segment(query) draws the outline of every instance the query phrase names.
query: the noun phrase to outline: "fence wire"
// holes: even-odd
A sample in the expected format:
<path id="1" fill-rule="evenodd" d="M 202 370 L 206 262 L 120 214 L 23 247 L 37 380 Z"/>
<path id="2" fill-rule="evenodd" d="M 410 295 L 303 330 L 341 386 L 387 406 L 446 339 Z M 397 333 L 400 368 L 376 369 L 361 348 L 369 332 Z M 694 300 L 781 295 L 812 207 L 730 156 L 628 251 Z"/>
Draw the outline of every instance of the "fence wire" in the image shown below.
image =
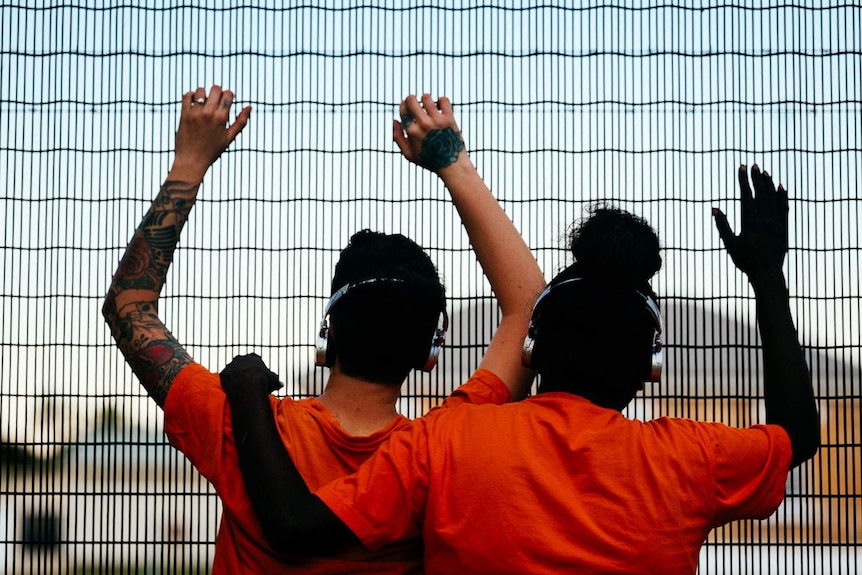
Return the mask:
<path id="1" fill-rule="evenodd" d="M 315 2 L 157 2 L 0 2 L 0 256 L 3 272 L 0 282 L 0 564 L 6 573 L 133 572 L 209 572 L 221 507 L 212 489 L 164 439 L 162 417 L 124 362 L 100 316 L 101 301 L 119 258 L 169 168 L 182 93 L 216 83 L 236 92 L 238 106 L 253 105 L 252 122 L 206 178 L 163 292 L 161 316 L 196 360 L 216 371 L 236 354 L 257 350 L 289 385 L 283 392 L 299 397 L 320 393 L 326 373 L 313 367 L 314 329 L 327 295 L 334 262 L 352 232 L 364 228 L 405 233 L 427 248 L 445 278 L 453 327 L 437 371 L 410 376 L 399 408 L 409 417 L 424 413 L 475 368 L 500 314 L 444 189 L 434 176 L 405 163 L 391 139 L 391 122 L 404 95 L 427 92 L 451 98 L 474 162 L 534 252 L 548 279 L 567 263 L 564 234 L 590 203 L 611 202 L 646 217 L 661 233 L 665 264 L 653 283 L 666 311 L 668 357 L 665 381 L 648 389 L 628 409 L 629 417 L 682 416 L 745 425 L 764 420 L 757 331 L 751 290 L 729 261 L 711 224 L 710 207 L 721 207 L 737 222 L 735 171 L 739 163 L 759 163 L 785 184 L 791 196 L 791 233 L 787 272 L 794 315 L 812 371 L 822 420 L 823 446 L 815 459 L 790 474 L 785 504 L 766 521 L 733 523 L 712 533 L 701 555 L 699 573 L 858 573 L 862 492 L 860 284 L 860 167 L 862 155 L 862 9 L 858 3 L 796 2 L 549 2 Z"/>

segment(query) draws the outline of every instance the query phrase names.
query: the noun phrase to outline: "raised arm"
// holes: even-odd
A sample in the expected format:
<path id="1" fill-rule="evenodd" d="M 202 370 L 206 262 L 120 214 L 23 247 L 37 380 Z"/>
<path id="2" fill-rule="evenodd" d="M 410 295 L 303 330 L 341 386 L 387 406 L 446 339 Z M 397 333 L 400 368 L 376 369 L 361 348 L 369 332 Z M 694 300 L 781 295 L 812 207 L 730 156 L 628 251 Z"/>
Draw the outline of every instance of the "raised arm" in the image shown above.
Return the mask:
<path id="1" fill-rule="evenodd" d="M 158 314 L 158 300 L 182 230 L 193 206 L 202 180 L 208 169 L 243 129 L 249 120 L 251 107 L 244 108 L 231 126 L 226 126 L 234 94 L 213 85 L 207 98 L 204 88 L 184 94 L 179 125 L 176 136 L 174 161 L 165 181 L 136 231 L 114 275 L 103 305 L 102 311 L 120 350 L 150 396 L 162 407 L 172 382 L 181 369 L 193 361 L 185 349 L 169 331 Z"/>
<path id="2" fill-rule="evenodd" d="M 260 357 L 254 354 L 235 357 L 220 374 L 221 383 L 230 403 L 233 430 L 244 483 L 268 542 L 273 549 L 284 554 L 308 556 L 329 554 L 348 544 L 359 544 L 358 538 L 318 497 L 311 493 L 279 438 L 268 396 L 271 391 L 280 386 L 277 375 L 270 371 Z"/>
<path id="3" fill-rule="evenodd" d="M 400 105 L 401 122 L 394 120 L 393 137 L 405 158 L 437 174 L 447 187 L 478 259 L 498 300 L 503 316 L 480 366 L 494 373 L 504 381 L 515 399 L 524 398 L 535 375 L 521 365 L 520 356 L 534 301 L 546 284 L 535 259 L 516 228 L 483 181 L 469 157 L 449 99 L 441 96 L 436 103 L 429 94 L 421 96 L 421 103 L 412 95 L 404 99 Z"/>
<path id="4" fill-rule="evenodd" d="M 740 166 L 738 174 L 741 196 L 741 230 L 739 235 L 734 235 L 725 215 L 717 208 L 712 209 L 717 228 L 727 250 L 736 266 L 748 276 L 756 298 L 758 322 L 763 346 L 764 386 L 767 422 L 783 426 L 790 438 L 793 452 L 791 467 L 795 467 L 814 456 L 820 444 L 820 424 L 809 371 L 798 338 L 790 310 L 788 289 L 782 267 L 788 248 L 788 194 L 780 184 L 776 192 L 771 176 L 754 165 L 751 171 L 751 178 L 754 188 L 753 194 L 745 166 Z"/>

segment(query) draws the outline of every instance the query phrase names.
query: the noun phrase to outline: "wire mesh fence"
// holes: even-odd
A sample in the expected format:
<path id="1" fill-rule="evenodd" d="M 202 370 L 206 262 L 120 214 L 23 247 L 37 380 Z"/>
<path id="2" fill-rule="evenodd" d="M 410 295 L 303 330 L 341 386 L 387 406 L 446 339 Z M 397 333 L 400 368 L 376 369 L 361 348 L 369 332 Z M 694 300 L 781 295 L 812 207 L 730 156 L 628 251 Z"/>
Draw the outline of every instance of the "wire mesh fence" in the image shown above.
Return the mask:
<path id="1" fill-rule="evenodd" d="M 238 105 L 253 105 L 252 122 L 207 177 L 163 291 L 161 316 L 198 361 L 216 371 L 237 353 L 257 350 L 288 384 L 283 392 L 298 397 L 320 393 L 326 374 L 313 366 L 314 331 L 326 299 L 334 261 L 352 233 L 362 228 L 405 233 L 427 249 L 445 279 L 453 329 L 436 372 L 410 376 L 399 408 L 412 418 L 438 402 L 475 368 L 500 316 L 446 192 L 435 177 L 404 162 L 391 140 L 392 120 L 404 95 L 427 92 L 451 98 L 474 163 L 530 245 L 548 279 L 567 262 L 565 232 L 590 203 L 611 202 L 645 217 L 661 234 L 665 267 L 653 281 L 666 315 L 667 369 L 663 383 L 649 388 L 627 409 L 630 417 L 682 416 L 743 426 L 764 420 L 753 294 L 727 257 L 711 224 L 710 207 L 718 206 L 737 219 L 735 166 L 757 162 L 787 186 L 791 196 L 790 252 L 786 268 L 796 323 L 812 370 L 822 420 L 823 446 L 815 459 L 790 474 L 785 504 L 766 521 L 733 523 L 712 533 L 701 555 L 700 573 L 855 573 L 859 570 L 862 491 L 860 284 L 860 161 L 862 157 L 862 7 L 855 3 L 791 2 L 592 2 L 574 7 L 564 2 L 332 2 L 313 3 L 237 2 L 0 2 L 0 191 L 2 282 L 0 289 L 0 566 L 8 573 L 99 572 L 208 572 L 221 510 L 213 490 L 164 439 L 161 412 L 146 396 L 115 347 L 100 313 L 102 298 L 122 252 L 169 168 L 182 93 L 216 83 L 235 91 Z"/>

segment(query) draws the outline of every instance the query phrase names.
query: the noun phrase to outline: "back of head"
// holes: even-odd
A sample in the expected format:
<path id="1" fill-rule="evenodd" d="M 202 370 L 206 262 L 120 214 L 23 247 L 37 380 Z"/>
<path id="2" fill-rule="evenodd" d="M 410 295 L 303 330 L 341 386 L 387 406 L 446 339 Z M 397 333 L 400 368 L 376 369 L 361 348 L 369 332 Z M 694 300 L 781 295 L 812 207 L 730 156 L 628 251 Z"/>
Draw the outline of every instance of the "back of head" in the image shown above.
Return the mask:
<path id="1" fill-rule="evenodd" d="M 355 234 L 341 254 L 335 269 L 332 285 L 333 293 L 344 286 L 371 279 L 390 280 L 373 282 L 351 289 L 332 309 L 330 315 L 332 330 L 330 345 L 343 373 L 372 382 L 400 385 L 411 369 L 422 366 L 427 358 L 440 315 L 445 305 L 445 289 L 441 283 L 435 266 L 426 253 L 413 241 L 400 234 L 390 235 L 364 230 Z"/>
<path id="2" fill-rule="evenodd" d="M 649 376 L 656 325 L 643 296 L 656 297 L 647 281 L 661 268 L 660 245 L 655 231 L 641 218 L 617 208 L 600 206 L 591 208 L 589 217 L 575 225 L 570 233 L 570 246 L 576 261 L 552 280 L 550 291 L 537 306 L 533 321 L 536 334 L 533 363 L 542 376 L 542 391 L 560 390 L 580 394 L 600 405 L 622 410 Z"/>

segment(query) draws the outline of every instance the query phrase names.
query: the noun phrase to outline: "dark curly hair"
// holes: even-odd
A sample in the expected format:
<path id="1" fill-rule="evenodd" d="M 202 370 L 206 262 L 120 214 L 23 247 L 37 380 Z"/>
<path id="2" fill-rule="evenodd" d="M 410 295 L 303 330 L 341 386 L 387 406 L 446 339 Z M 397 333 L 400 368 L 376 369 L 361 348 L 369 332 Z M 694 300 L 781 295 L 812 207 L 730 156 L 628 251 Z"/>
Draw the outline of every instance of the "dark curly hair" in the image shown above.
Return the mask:
<path id="1" fill-rule="evenodd" d="M 556 276 L 549 285 L 554 286 L 566 280 L 580 278 L 578 282 L 568 283 L 551 292 L 540 302 L 534 315 L 535 341 L 533 364 L 542 376 L 541 391 L 571 391 L 602 405 L 622 410 L 649 374 L 655 322 L 646 307 L 642 293 L 657 299 L 648 281 L 661 268 L 660 243 L 657 234 L 644 219 L 613 206 L 599 205 L 590 207 L 588 217 L 574 224 L 569 234 L 570 248 L 576 261 Z"/>
<path id="2" fill-rule="evenodd" d="M 573 266 L 578 274 L 626 289 L 649 289 L 648 280 L 661 269 L 660 243 L 656 233 L 643 218 L 612 206 L 594 205 L 587 209 L 590 216 L 575 223 L 569 233 L 569 245 L 576 262 Z"/>
<path id="3" fill-rule="evenodd" d="M 341 370 L 347 375 L 378 383 L 400 385 L 411 369 L 422 366 L 426 360 L 441 312 L 445 305 L 445 290 L 434 264 L 421 247 L 401 234 L 384 234 L 366 229 L 354 234 L 340 255 L 332 281 L 332 293 L 346 285 L 373 278 L 399 280 L 395 282 L 378 282 L 350 290 L 330 312 L 332 330 L 328 348 L 338 359 Z"/>

